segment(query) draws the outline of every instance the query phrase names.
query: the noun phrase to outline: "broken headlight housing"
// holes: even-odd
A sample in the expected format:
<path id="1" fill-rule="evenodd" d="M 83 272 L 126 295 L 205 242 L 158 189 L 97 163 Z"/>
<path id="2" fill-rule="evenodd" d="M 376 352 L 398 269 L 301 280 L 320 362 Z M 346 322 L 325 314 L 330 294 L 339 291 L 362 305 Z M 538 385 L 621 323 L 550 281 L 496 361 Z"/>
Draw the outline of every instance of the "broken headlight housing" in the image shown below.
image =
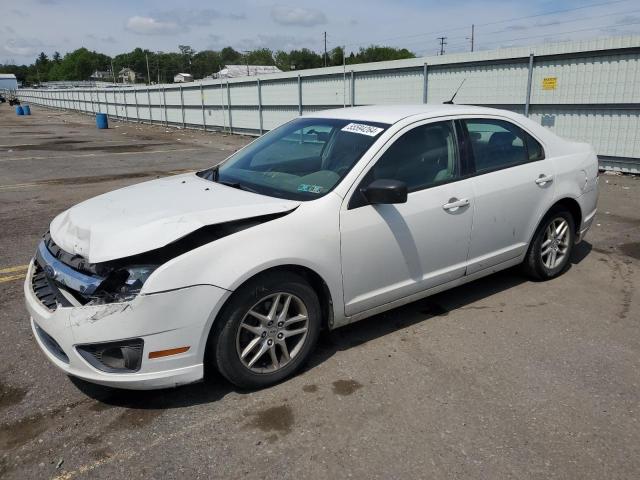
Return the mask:
<path id="1" fill-rule="evenodd" d="M 135 265 L 133 266 L 123 267 L 113 270 L 102 283 L 92 299 L 91 303 L 105 303 L 124 302 L 129 301 L 139 294 L 143 285 L 149 277 L 158 267 L 158 265 Z"/>

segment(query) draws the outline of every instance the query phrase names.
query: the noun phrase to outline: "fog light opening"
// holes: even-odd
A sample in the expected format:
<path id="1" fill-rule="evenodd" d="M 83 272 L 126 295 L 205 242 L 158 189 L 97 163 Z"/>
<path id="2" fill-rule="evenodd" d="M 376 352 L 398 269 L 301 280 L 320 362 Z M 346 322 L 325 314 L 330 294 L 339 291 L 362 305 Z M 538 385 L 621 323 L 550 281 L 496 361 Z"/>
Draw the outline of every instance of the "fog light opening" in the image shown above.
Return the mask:
<path id="1" fill-rule="evenodd" d="M 141 364 L 144 343 L 142 339 L 133 339 L 122 341 L 83 345 L 77 346 L 78 353 L 90 364 L 99 370 L 111 373 L 129 373 L 139 371 Z"/>

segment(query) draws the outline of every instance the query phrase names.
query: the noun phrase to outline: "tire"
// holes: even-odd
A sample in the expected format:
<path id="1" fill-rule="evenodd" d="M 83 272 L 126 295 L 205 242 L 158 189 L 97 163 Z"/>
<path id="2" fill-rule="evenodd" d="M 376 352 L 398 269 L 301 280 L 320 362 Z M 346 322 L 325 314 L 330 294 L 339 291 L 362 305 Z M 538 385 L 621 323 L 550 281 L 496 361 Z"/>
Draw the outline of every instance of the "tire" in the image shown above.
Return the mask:
<path id="1" fill-rule="evenodd" d="M 573 249 L 575 240 L 575 224 L 572 214 L 564 208 L 558 207 L 548 212 L 539 225 L 534 235 L 523 263 L 523 268 L 526 274 L 536 280 L 548 280 L 559 276 L 567 269 Z M 563 235 L 557 235 L 555 241 L 551 238 L 552 230 L 556 230 L 563 225 Z M 551 256 L 555 247 L 555 259 Z M 547 250 L 551 248 L 551 253 Z M 566 227 L 566 235 L 564 230 Z"/>
<path id="2" fill-rule="evenodd" d="M 277 384 L 297 372 L 309 358 L 315 347 L 321 328 L 321 308 L 317 294 L 301 275 L 277 272 L 258 276 L 244 285 L 234 293 L 216 321 L 217 327 L 209 340 L 208 351 L 218 370 L 225 378 L 238 387 L 248 389 L 258 389 Z"/>

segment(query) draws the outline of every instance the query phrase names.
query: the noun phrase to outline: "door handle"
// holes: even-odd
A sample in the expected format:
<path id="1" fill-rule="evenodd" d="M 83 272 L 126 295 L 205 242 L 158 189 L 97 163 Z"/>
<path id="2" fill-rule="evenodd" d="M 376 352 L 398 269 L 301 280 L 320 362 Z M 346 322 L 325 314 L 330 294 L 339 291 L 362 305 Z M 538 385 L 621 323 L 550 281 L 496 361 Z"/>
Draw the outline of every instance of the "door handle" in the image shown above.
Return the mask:
<path id="1" fill-rule="evenodd" d="M 553 180 L 553 176 L 546 176 L 543 174 L 541 174 L 535 181 L 535 183 L 541 186 L 543 186 L 548 183 L 551 183 Z"/>
<path id="2" fill-rule="evenodd" d="M 469 205 L 470 205 L 470 201 L 467 199 L 458 199 L 454 197 L 454 198 L 449 199 L 448 203 L 446 203 L 441 207 L 445 210 L 450 211 L 454 211 L 458 209 L 458 208 L 465 207 Z"/>

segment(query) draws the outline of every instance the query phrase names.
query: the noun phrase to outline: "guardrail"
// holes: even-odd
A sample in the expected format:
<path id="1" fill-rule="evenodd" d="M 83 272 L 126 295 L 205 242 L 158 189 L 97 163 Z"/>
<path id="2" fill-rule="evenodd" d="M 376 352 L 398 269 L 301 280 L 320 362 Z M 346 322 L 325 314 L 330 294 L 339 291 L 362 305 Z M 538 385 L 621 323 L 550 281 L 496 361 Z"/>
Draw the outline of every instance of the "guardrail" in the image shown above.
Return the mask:
<path id="1" fill-rule="evenodd" d="M 519 47 L 487 51 L 290 72 L 242 78 L 147 86 L 119 86 L 115 88 L 81 88 L 50 90 L 22 89 L 18 93 L 21 100 L 35 104 L 92 114 L 103 112 L 113 119 L 252 135 L 261 134 L 301 114 L 331 108 L 371 104 L 442 103 L 450 98 L 464 79 L 464 84 L 456 99 L 456 103 L 472 104 L 512 110 L 526 115 L 562 136 L 594 144 L 604 168 L 640 173 L 640 35 L 526 47 Z"/>

